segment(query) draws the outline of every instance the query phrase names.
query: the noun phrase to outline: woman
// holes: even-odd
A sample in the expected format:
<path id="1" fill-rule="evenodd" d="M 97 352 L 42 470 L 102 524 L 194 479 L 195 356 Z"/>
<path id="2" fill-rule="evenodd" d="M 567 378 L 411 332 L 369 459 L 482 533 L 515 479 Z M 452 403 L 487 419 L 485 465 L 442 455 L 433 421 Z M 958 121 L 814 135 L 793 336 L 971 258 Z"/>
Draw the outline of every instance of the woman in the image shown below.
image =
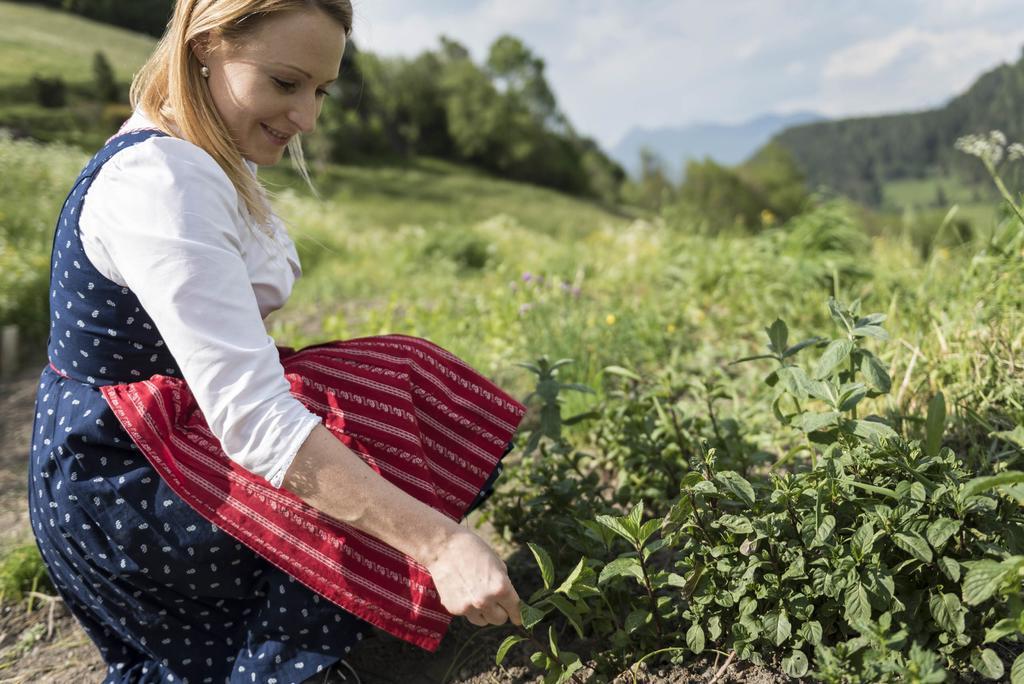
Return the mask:
<path id="1" fill-rule="evenodd" d="M 352 20 L 350 0 L 179 0 L 164 38 L 131 86 L 135 114 L 82 171 L 59 216 L 52 257 L 50 361 L 40 380 L 29 477 L 31 524 L 54 583 L 109 665 L 106 682 L 301 682 L 335 664 L 373 624 L 425 648 L 436 648 L 451 615 L 462 615 L 476 625 L 520 623 L 518 598 L 499 556 L 458 520 L 486 497 L 524 408 L 450 354 L 424 340 L 396 335 L 332 343 L 298 351 L 275 348 L 261 320 L 285 301 L 300 270 L 293 243 L 267 204 L 255 167 L 279 162 L 286 146 L 304 174 L 299 135 L 313 131 L 327 88 L 336 78 Z"/>

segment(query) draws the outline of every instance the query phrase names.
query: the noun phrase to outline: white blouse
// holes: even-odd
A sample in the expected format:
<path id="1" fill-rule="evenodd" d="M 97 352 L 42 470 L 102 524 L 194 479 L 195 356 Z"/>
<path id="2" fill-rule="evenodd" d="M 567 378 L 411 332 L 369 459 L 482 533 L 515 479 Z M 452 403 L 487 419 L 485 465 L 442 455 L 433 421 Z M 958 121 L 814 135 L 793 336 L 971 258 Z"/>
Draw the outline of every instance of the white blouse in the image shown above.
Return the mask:
<path id="1" fill-rule="evenodd" d="M 232 183 L 216 161 L 198 146 L 177 137 L 153 137 L 118 152 L 100 169 L 87 193 L 80 217 L 80 233 L 85 253 L 101 275 L 132 290 L 157 327 L 209 425 L 228 457 L 278 487 L 300 446 L 320 420 L 291 395 L 274 342 L 267 332 L 262 319 L 285 303 L 301 271 L 296 250 L 280 219 L 274 216 L 269 235 L 253 225 Z M 157 127 L 138 109 L 120 131 Z M 248 167 L 256 174 L 256 165 L 247 160 Z"/>

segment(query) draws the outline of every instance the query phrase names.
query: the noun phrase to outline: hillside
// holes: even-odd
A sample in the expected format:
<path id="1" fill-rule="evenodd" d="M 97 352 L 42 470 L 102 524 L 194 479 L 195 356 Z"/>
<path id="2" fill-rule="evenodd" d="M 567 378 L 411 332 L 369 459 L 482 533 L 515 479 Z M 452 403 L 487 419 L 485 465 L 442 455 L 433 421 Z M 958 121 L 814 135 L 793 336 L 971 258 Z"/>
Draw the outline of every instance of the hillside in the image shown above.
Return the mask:
<path id="1" fill-rule="evenodd" d="M 644 148 L 654 151 L 665 164 L 666 169 L 671 177 L 680 178 L 686 160 L 698 160 L 709 157 L 721 164 L 730 165 L 739 164 L 779 132 L 793 126 L 820 120 L 821 116 L 810 111 L 784 115 L 767 114 L 739 124 L 698 123 L 686 126 L 670 126 L 650 129 L 641 127 L 631 129 L 612 150 L 611 155 L 632 174 L 636 175 L 640 169 L 640 152 Z"/>
<path id="2" fill-rule="evenodd" d="M 5 27 L 0 33 L 0 89 L 25 85 L 34 73 L 45 77 L 61 76 L 67 83 L 84 83 L 92 80 L 92 59 L 95 52 L 102 50 L 106 55 L 119 81 L 127 82 L 134 71 L 142 65 L 155 44 L 153 38 L 93 21 L 72 14 L 35 5 L 26 5 L 0 1 L 0 26 Z"/>
<path id="3" fill-rule="evenodd" d="M 1024 57 L 1014 64 L 1004 64 L 984 74 L 964 93 L 940 108 L 918 112 L 813 123 L 786 129 L 773 139 L 789 149 L 813 186 L 825 186 L 875 207 L 883 203 L 885 185 L 893 181 L 930 178 L 980 179 L 978 166 L 952 148 L 954 141 L 964 134 L 1003 130 L 1012 141 L 1024 138 L 1024 121 L 1020 116 L 1024 103 Z"/>

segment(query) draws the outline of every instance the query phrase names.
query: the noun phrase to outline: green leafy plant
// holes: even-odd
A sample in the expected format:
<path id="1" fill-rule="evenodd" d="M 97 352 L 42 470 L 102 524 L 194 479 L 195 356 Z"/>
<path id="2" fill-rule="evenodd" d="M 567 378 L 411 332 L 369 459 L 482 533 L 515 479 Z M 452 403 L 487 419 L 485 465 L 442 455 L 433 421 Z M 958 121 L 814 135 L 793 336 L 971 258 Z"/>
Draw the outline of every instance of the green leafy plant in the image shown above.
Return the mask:
<path id="1" fill-rule="evenodd" d="M 800 438 L 780 456 L 791 467 L 744 474 L 734 469 L 735 455 L 721 452 L 721 443 L 686 454 L 689 469 L 680 477 L 677 496 L 666 510 L 647 520 L 642 499 L 621 516 L 605 512 L 578 519 L 565 538 L 587 539 L 589 551 L 557 587 L 555 564 L 543 548 L 531 545 L 545 585 L 528 600 L 531 627 L 550 619 L 547 644 L 532 657 L 551 681 L 565 681 L 589 666 L 597 677 L 610 678 L 651 658 L 682 658 L 712 649 L 757 663 L 774 664 L 790 675 L 840 682 L 947 681 L 950 673 L 971 671 L 993 680 L 1003 676 L 1005 667 L 993 644 L 1017 638 L 1021 627 L 1021 557 L 1024 553 L 1024 474 L 1004 471 L 978 479 L 942 440 L 947 418 L 944 396 L 936 394 L 921 420 L 890 422 L 870 412 L 871 401 L 888 393 L 892 386 L 887 367 L 867 344 L 887 341 L 883 314 L 861 314 L 859 302 L 848 306 L 832 299 L 827 308 L 840 334 L 833 338 L 815 336 L 790 345 L 787 325 L 779 319 L 767 329 L 768 353 L 740 361 L 773 360 L 777 366 L 765 377 L 775 418 Z M 920 423 L 925 427 L 919 439 L 912 439 L 895 428 Z M 1009 612 L 996 602 L 996 596 L 1009 599 Z M 510 638 L 501 656 L 520 640 Z"/>

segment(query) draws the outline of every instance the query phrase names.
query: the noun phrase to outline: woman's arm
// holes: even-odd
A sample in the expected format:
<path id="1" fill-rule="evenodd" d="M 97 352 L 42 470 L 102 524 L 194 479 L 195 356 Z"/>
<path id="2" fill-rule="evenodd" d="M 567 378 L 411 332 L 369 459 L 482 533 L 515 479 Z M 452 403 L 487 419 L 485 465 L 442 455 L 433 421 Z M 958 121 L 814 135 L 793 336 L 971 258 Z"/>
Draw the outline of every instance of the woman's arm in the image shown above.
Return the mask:
<path id="1" fill-rule="evenodd" d="M 443 605 L 453 615 L 463 615 L 476 625 L 503 624 L 509 617 L 514 624 L 520 624 L 519 599 L 507 575 L 505 564 L 483 540 L 471 531 L 401 490 L 376 473 L 322 425 L 314 428 L 285 473 L 283 486 L 311 505 L 340 521 L 350 524 L 408 555 L 426 567 L 431 574 Z"/>

